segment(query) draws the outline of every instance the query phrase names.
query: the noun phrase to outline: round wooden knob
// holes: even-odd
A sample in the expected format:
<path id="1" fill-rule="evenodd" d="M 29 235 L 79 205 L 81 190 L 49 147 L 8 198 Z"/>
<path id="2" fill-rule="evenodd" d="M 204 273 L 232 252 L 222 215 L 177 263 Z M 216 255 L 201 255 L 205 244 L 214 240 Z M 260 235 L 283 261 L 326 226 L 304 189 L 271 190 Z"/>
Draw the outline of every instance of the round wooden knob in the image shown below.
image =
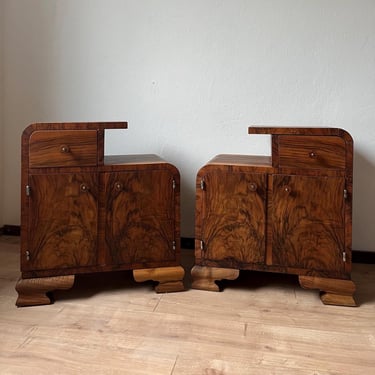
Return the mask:
<path id="1" fill-rule="evenodd" d="M 291 191 L 291 188 L 289 186 L 285 186 L 284 189 L 284 190 L 288 195 Z"/>
<path id="2" fill-rule="evenodd" d="M 250 183 L 249 186 L 249 190 L 254 192 L 255 191 L 257 190 L 257 184 L 255 183 Z"/>
<path id="3" fill-rule="evenodd" d="M 86 192 L 90 191 L 89 190 L 89 188 L 86 184 L 82 183 L 80 186 L 80 191 L 85 193 Z"/>
<path id="4" fill-rule="evenodd" d="M 120 182 L 116 182 L 115 184 L 115 188 L 118 192 L 119 191 L 123 190 L 123 184 Z"/>
<path id="5" fill-rule="evenodd" d="M 69 153 L 70 151 L 70 150 L 69 146 L 66 145 L 62 145 L 60 149 L 61 152 L 64 153 Z"/>
<path id="6" fill-rule="evenodd" d="M 309 157 L 312 158 L 316 158 L 317 156 L 316 152 L 312 151 L 309 153 Z"/>

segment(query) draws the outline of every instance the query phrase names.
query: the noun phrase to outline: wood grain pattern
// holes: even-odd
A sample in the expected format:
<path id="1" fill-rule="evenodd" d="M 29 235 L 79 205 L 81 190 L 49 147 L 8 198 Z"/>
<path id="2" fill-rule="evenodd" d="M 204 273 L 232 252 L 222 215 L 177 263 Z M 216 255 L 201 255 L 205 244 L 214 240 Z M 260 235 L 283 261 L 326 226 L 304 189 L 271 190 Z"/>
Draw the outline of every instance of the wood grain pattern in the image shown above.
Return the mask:
<path id="1" fill-rule="evenodd" d="M 345 143 L 343 139 L 339 137 L 327 136 L 279 136 L 278 140 L 279 150 L 279 167 L 318 169 L 345 169 L 346 164 L 345 155 Z"/>
<path id="2" fill-rule="evenodd" d="M 318 289 L 322 292 L 320 297 L 323 303 L 326 304 L 348 306 L 357 306 L 353 296 L 356 289 L 355 285 L 352 280 L 333 279 L 305 276 L 299 276 L 299 281 L 301 286 L 306 289 Z"/>
<path id="3" fill-rule="evenodd" d="M 268 171 L 271 166 L 271 157 L 267 156 L 257 155 L 258 156 L 250 155 L 226 154 L 219 154 L 212 159 L 207 163 L 210 165 L 229 165 L 233 167 L 236 166 L 240 166 L 249 168 L 256 167 L 256 170 L 259 171 L 261 167 L 266 167 Z"/>
<path id="4" fill-rule="evenodd" d="M 291 135 L 298 136 L 302 135 L 325 136 L 336 136 L 341 137 L 347 140 L 351 139 L 350 134 L 344 130 L 340 128 L 328 127 L 309 127 L 297 126 L 293 127 L 283 126 L 271 126 L 253 125 L 248 127 L 248 134 L 259 134 L 282 135 Z"/>
<path id="5" fill-rule="evenodd" d="M 155 291 L 159 293 L 172 292 L 176 292 L 185 290 L 183 280 L 185 272 L 181 266 L 176 266 L 174 267 L 166 267 L 143 269 L 139 269 L 133 270 L 133 274 L 134 278 L 137 282 L 142 282 L 150 280 L 158 282 L 158 283 L 155 287 Z"/>
<path id="6" fill-rule="evenodd" d="M 176 260 L 176 252 L 177 240 L 175 236 L 175 204 L 173 184 L 173 175 L 167 170 L 162 171 L 148 170 L 105 174 L 106 207 L 105 205 L 106 219 L 105 238 L 107 251 L 110 256 L 109 263 L 114 264 L 128 264 L 131 268 L 135 265 L 149 267 L 156 263 Z"/>
<path id="7" fill-rule="evenodd" d="M 52 270 L 59 268 L 96 265 L 98 197 L 98 187 L 97 174 L 86 173 L 74 174 L 61 174 L 30 175 L 30 181 L 31 193 L 29 205 L 29 219 L 27 249 L 29 256 L 25 253 L 21 254 L 22 258 L 22 271 Z"/>
<path id="8" fill-rule="evenodd" d="M 97 273 L 124 270 L 180 266 L 180 181 L 178 169 L 155 154 L 135 155 L 119 155 L 104 157 L 105 129 L 122 129 L 128 127 L 126 122 L 92 123 L 35 123 L 25 129 L 22 136 L 21 209 L 21 269 L 23 279 L 28 279 L 27 285 L 41 284 L 38 279 L 84 273 Z M 157 292 L 182 289 L 183 285 L 174 272 L 169 271 L 171 280 L 158 283 Z M 31 287 L 23 287 L 23 299 L 33 294 Z M 39 296 L 40 300 L 49 303 L 47 298 Z"/>
<path id="9" fill-rule="evenodd" d="M 204 188 L 202 204 L 202 214 L 203 219 L 201 240 L 203 240 L 204 245 L 202 257 L 206 260 L 220 263 L 220 267 L 239 267 L 243 264 L 250 263 L 263 263 L 265 254 L 265 224 L 266 176 L 262 174 L 232 173 L 225 168 L 218 168 L 200 177 L 204 180 Z"/>
<path id="10" fill-rule="evenodd" d="M 30 167 L 34 168 L 41 167 L 62 167 L 77 166 L 81 167 L 86 166 L 97 166 L 97 132 L 94 130 L 77 130 L 73 132 L 69 130 L 45 130 L 43 131 L 36 131 L 31 134 L 29 144 L 29 159 Z"/>
<path id="11" fill-rule="evenodd" d="M 62 290 L 70 289 L 73 285 L 75 277 L 74 275 L 69 275 L 67 276 L 62 276 L 41 278 L 23 279 L 19 279 L 17 283 L 15 288 L 18 293 L 16 304 L 19 307 L 40 305 L 51 304 L 51 298 L 46 294 L 57 289 Z"/>
<path id="12" fill-rule="evenodd" d="M 231 267 L 239 269 L 286 273 L 309 277 L 320 277 L 325 280 L 342 280 L 348 288 L 350 277 L 351 265 L 353 151 L 353 140 L 349 133 L 338 128 L 270 127 L 255 126 L 248 129 L 249 134 L 271 134 L 272 155 L 270 159 L 249 155 L 218 155 L 201 168 L 197 176 L 196 191 L 196 239 L 195 243 L 196 265 L 210 267 Z M 251 207 L 251 201 L 245 199 L 252 195 L 243 188 L 241 194 L 237 194 L 235 190 L 242 186 L 241 177 L 262 174 L 264 181 L 262 187 L 262 205 Z M 354 303 L 352 295 L 348 296 L 344 289 L 335 292 L 324 290 L 322 294 L 322 302 L 349 306 Z M 208 273 L 201 276 L 202 283 L 208 290 L 215 289 Z M 261 225 L 242 226 L 244 216 L 248 217 L 255 212 L 254 221 Z M 204 191 L 199 187 L 203 181 Z M 237 177 L 228 178 L 224 171 L 229 175 Z M 245 185 L 251 186 L 248 180 Z M 325 288 L 329 282 L 325 281 Z"/>
<path id="13" fill-rule="evenodd" d="M 191 270 L 192 280 L 192 288 L 210 291 L 221 291 L 216 281 L 227 280 L 234 280 L 238 278 L 239 274 L 239 270 L 237 269 L 224 268 L 212 267 L 203 267 L 195 265 Z"/>
<path id="14" fill-rule="evenodd" d="M 343 178 L 318 178 L 303 176 L 295 176 L 273 175 L 273 189 L 272 224 L 273 231 L 272 240 L 272 264 L 307 269 L 329 274 L 329 271 L 340 271 L 344 273 L 343 253 L 345 249 L 344 242 L 344 199 L 343 194 L 345 182 Z"/>

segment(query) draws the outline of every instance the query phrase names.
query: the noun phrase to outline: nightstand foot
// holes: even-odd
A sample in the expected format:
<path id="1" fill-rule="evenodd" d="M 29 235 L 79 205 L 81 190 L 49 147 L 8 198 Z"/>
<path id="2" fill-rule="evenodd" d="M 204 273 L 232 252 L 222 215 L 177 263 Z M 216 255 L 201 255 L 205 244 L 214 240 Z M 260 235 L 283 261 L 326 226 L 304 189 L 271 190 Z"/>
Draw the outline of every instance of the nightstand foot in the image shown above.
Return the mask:
<path id="1" fill-rule="evenodd" d="M 192 286 L 193 289 L 198 289 L 210 291 L 220 291 L 220 289 L 216 282 L 224 279 L 229 280 L 234 280 L 238 278 L 239 274 L 239 270 L 237 269 L 209 267 L 194 266 L 191 271 L 192 279 L 193 279 Z"/>
<path id="2" fill-rule="evenodd" d="M 46 294 L 55 290 L 65 290 L 69 289 L 73 286 L 75 277 L 74 275 L 68 275 L 66 276 L 61 276 L 40 278 L 36 278 L 24 279 L 20 278 L 17 283 L 15 288 L 18 293 L 18 298 L 15 305 L 19 307 L 52 304 L 51 300 Z"/>
<path id="3" fill-rule="evenodd" d="M 355 307 L 357 305 L 353 297 L 356 288 L 354 282 L 351 280 L 336 279 L 315 277 L 309 276 L 299 276 L 299 281 L 302 288 L 309 289 L 318 289 L 322 292 L 320 296 L 321 300 L 324 304 L 346 306 L 350 306 Z"/>
<path id="4" fill-rule="evenodd" d="M 184 270 L 180 265 L 175 267 L 165 267 L 145 269 L 139 269 L 133 270 L 133 276 L 136 282 L 142 282 L 150 280 L 157 281 L 158 283 L 155 287 L 155 291 L 158 293 L 172 292 L 176 292 L 185 290 L 183 282 L 184 274 L 185 274 Z"/>

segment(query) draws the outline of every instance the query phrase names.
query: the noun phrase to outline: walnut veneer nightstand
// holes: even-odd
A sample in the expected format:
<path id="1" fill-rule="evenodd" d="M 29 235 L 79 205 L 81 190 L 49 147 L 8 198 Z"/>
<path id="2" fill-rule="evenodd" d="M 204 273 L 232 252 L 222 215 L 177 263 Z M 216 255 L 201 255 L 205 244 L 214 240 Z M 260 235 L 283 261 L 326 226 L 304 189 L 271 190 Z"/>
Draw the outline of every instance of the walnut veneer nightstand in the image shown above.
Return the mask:
<path id="1" fill-rule="evenodd" d="M 353 144 L 351 136 L 343 129 L 331 128 L 248 127 L 249 134 L 271 134 L 272 156 L 228 155 L 218 155 L 200 169 L 197 176 L 196 195 L 196 237 L 195 246 L 196 264 L 192 270 L 193 288 L 208 290 L 220 290 L 214 281 L 222 279 L 236 279 L 240 270 L 252 270 L 296 274 L 302 287 L 321 290 L 321 299 L 326 304 L 356 306 L 353 297 L 355 286 L 351 278 Z"/>
<path id="2" fill-rule="evenodd" d="M 26 128 L 22 136 L 21 243 L 21 277 L 16 286 L 18 293 L 17 306 L 48 304 L 50 300 L 46 293 L 56 289 L 69 289 L 73 285 L 75 274 L 125 270 L 132 270 L 136 281 L 154 280 L 159 282 L 155 290 L 159 292 L 183 290 L 184 271 L 180 264 L 180 177 L 177 168 L 155 155 L 132 155 L 104 156 L 104 129 L 127 128 L 127 123 L 52 123 L 48 124 L 33 124 Z"/>

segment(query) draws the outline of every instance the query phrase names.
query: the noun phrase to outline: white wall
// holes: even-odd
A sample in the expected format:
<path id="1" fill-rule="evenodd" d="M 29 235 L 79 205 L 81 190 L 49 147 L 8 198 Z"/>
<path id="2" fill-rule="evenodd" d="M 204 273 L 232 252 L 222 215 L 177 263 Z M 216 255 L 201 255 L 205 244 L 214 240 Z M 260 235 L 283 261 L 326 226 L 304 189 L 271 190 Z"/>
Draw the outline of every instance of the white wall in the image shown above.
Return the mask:
<path id="1" fill-rule="evenodd" d="M 373 225 L 375 177 L 375 0 L 166 0 L 162 1 L 88 0 L 5 0 L 4 91 L 4 222 L 11 224 L 19 223 L 19 197 L 20 135 L 26 124 L 36 121 L 128 120 L 130 129 L 107 135 L 107 153 L 157 153 L 179 167 L 182 178 L 182 236 L 193 237 L 195 176 L 198 169 L 216 153 L 267 153 L 269 149 L 268 139 L 247 136 L 247 127 L 252 124 L 322 126 L 342 127 L 351 133 L 355 141 L 354 249 L 375 251 L 375 233 Z"/>

